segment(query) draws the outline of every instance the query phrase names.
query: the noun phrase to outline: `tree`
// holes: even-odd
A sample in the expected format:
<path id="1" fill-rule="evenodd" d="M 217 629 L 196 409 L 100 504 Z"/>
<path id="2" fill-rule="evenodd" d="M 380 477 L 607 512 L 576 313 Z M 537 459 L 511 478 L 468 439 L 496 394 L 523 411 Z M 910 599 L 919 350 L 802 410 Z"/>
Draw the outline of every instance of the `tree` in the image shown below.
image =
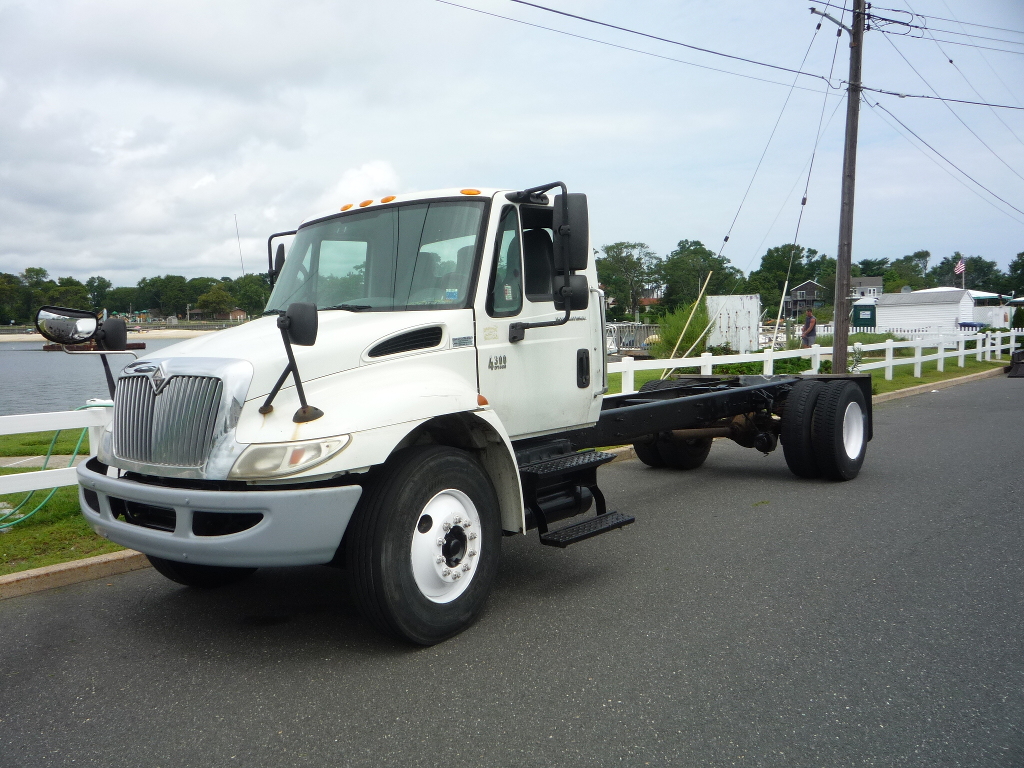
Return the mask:
<path id="1" fill-rule="evenodd" d="M 99 310 L 105 307 L 106 294 L 113 286 L 111 282 L 105 278 L 100 276 L 92 276 L 87 279 L 85 286 L 89 294 L 92 308 Z"/>
<path id="2" fill-rule="evenodd" d="M 860 260 L 857 264 L 860 270 L 860 276 L 869 277 L 878 277 L 883 276 L 886 271 L 889 267 L 889 258 L 880 258 L 878 259 L 866 259 Z"/>
<path id="3" fill-rule="evenodd" d="M 196 306 L 200 296 L 208 292 L 213 286 L 218 284 L 218 280 L 211 277 L 198 277 L 187 280 L 186 289 L 187 303 Z"/>
<path id="4" fill-rule="evenodd" d="M 20 306 L 21 292 L 23 287 L 17 275 L 6 273 L 0 273 L 0 324 L 7 325 L 14 321 L 21 319 Z"/>
<path id="5" fill-rule="evenodd" d="M 744 279 L 741 271 L 732 265 L 727 258 L 718 256 L 699 241 L 682 240 L 660 265 L 660 282 L 666 286 L 661 304 L 670 312 L 681 304 L 694 302 L 710 271 L 711 277 L 705 295 L 728 294 L 736 293 Z"/>
<path id="6" fill-rule="evenodd" d="M 601 248 L 602 255 L 597 257 L 596 262 L 599 282 L 610 296 L 630 313 L 637 313 L 643 292 L 657 284 L 657 268 L 659 264 L 657 257 L 645 243 L 618 242 Z"/>
<path id="7" fill-rule="evenodd" d="M 265 308 L 270 295 L 270 287 L 266 275 L 262 274 L 247 274 L 231 283 L 226 287 L 233 296 L 237 306 L 245 311 L 250 316 L 261 314 Z"/>
<path id="8" fill-rule="evenodd" d="M 883 276 L 883 288 L 885 293 L 899 293 L 905 285 L 909 285 L 914 291 L 934 286 L 934 280 L 927 275 L 927 267 L 931 254 L 925 250 L 893 260 Z"/>
<path id="9" fill-rule="evenodd" d="M 34 318 L 39 307 L 49 303 L 48 298 L 50 291 L 58 285 L 49 278 L 48 272 L 44 268 L 30 267 L 22 272 L 20 276 L 21 285 L 19 315 L 26 320 Z"/>
<path id="10" fill-rule="evenodd" d="M 47 302 L 52 305 L 78 309 L 89 310 L 93 308 L 88 290 L 85 285 L 75 278 L 70 276 L 59 278 L 56 285 L 50 288 L 47 293 Z"/>
<path id="11" fill-rule="evenodd" d="M 827 266 L 823 260 L 829 258 L 822 256 L 819 260 L 817 251 L 792 244 L 787 244 L 769 249 L 762 258 L 759 268 L 750 273 L 747 279 L 749 291 L 759 293 L 764 307 L 772 309 L 770 313 L 773 318 L 780 304 L 787 273 L 789 273 L 789 283 L 787 291 L 809 279 L 814 279 L 817 269 Z M 805 256 L 809 258 L 810 265 L 804 262 Z M 834 265 L 832 271 L 834 283 Z"/>
<path id="12" fill-rule="evenodd" d="M 235 305 L 234 297 L 220 284 L 214 284 L 208 292 L 199 297 L 197 304 L 198 308 L 203 311 L 214 315 L 224 313 L 230 311 Z"/>
<path id="13" fill-rule="evenodd" d="M 958 250 L 951 256 L 946 257 L 928 272 L 928 276 L 939 286 L 961 287 L 961 284 L 968 289 L 998 292 L 1002 292 L 1007 277 L 998 267 L 994 261 L 989 261 L 979 256 L 965 257 L 965 272 L 963 276 L 955 274 L 955 266 L 963 256 Z"/>
<path id="14" fill-rule="evenodd" d="M 173 275 L 166 275 L 161 277 L 147 278 L 140 280 L 137 286 L 139 290 L 139 309 L 158 309 L 165 316 L 181 314 L 185 312 L 188 299 L 187 281 L 183 276 Z"/>
<path id="15" fill-rule="evenodd" d="M 139 292 L 137 288 L 133 287 L 117 287 L 108 291 L 105 298 L 106 302 L 106 307 L 110 312 L 128 313 L 139 310 L 143 308 L 140 303 L 138 297 Z"/>
<path id="16" fill-rule="evenodd" d="M 1013 292 L 1016 297 L 1024 296 L 1024 252 L 1019 252 L 1014 260 L 1010 262 L 1007 273 L 1006 287 L 1009 291 Z"/>

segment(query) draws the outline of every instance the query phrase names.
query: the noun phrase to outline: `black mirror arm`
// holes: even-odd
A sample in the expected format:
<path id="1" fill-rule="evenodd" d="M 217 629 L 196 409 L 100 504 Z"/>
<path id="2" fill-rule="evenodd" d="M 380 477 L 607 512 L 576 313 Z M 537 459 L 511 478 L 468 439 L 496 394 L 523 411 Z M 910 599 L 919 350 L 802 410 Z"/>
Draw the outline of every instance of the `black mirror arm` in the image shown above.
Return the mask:
<path id="1" fill-rule="evenodd" d="M 268 274 L 270 278 L 271 285 L 273 288 L 277 276 L 274 264 L 272 243 L 275 238 L 286 236 L 295 235 L 297 231 L 293 230 L 294 231 L 278 232 L 270 235 L 267 242 L 268 252 Z"/>
<path id="2" fill-rule="evenodd" d="M 277 324 L 280 330 L 286 351 L 288 362 L 284 370 L 262 406 L 258 410 L 259 414 L 266 415 L 273 411 L 272 402 L 289 376 L 292 375 L 300 402 L 300 407 L 293 416 L 293 422 L 301 423 L 315 420 L 324 414 L 321 410 L 307 403 L 291 345 L 291 341 L 288 331 L 291 319 L 283 314 L 278 317 Z"/>

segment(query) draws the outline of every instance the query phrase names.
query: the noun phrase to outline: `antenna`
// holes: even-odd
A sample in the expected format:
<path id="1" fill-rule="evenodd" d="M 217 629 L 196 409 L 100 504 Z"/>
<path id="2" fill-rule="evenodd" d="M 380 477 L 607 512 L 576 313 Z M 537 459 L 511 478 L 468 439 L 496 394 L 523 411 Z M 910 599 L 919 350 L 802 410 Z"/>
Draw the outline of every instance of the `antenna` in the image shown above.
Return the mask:
<path id="1" fill-rule="evenodd" d="M 242 252 L 240 242 L 240 238 L 237 220 L 237 214 L 234 214 L 234 218 L 236 230 L 236 237 L 238 244 L 239 253 L 241 266 L 242 266 L 242 276 L 244 277 L 245 274 L 244 269 L 244 262 L 242 256 Z"/>

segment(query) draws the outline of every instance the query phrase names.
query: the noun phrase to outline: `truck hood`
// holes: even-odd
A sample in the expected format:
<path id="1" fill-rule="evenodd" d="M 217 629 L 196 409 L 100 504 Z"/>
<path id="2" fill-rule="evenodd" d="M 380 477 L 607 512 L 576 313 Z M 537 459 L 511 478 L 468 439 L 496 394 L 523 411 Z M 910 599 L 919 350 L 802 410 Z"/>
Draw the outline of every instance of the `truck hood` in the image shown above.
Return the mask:
<path id="1" fill-rule="evenodd" d="M 452 334 L 448 331 L 453 322 L 464 327 L 472 309 L 413 312 L 372 312 L 320 311 L 317 342 L 312 347 L 292 346 L 303 383 L 362 366 L 406 356 L 429 353 L 452 348 Z M 155 360 L 174 358 L 213 358 L 245 360 L 252 364 L 254 374 L 245 400 L 266 397 L 287 365 L 287 357 L 276 316 L 267 316 L 242 325 L 181 342 L 146 357 Z M 425 349 L 417 349 L 371 358 L 367 353 L 382 342 L 410 331 L 437 326 L 442 330 L 440 343 Z M 471 346 L 474 340 L 471 336 L 458 339 L 457 346 Z M 294 386 L 290 378 L 284 388 Z"/>

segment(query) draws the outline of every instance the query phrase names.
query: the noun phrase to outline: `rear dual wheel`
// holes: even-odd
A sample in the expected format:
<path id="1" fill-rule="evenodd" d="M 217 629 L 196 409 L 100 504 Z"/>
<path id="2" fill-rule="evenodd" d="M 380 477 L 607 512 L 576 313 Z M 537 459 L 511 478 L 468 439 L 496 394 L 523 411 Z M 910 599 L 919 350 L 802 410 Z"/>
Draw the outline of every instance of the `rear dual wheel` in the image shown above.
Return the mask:
<path id="1" fill-rule="evenodd" d="M 803 380 L 794 385 L 787 398 L 782 420 L 781 438 L 787 464 L 793 473 L 804 478 L 823 477 L 834 480 L 850 480 L 858 475 L 865 457 L 867 438 L 866 404 L 860 388 L 850 380 L 835 380 L 824 382 L 813 380 Z"/>

